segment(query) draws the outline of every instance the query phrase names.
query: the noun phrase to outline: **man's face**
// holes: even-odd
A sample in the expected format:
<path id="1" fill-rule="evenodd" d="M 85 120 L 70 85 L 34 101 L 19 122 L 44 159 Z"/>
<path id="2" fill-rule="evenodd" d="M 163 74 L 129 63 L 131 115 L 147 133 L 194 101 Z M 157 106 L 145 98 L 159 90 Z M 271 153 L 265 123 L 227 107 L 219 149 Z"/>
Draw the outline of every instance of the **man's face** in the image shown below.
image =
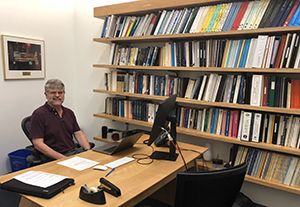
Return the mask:
<path id="1" fill-rule="evenodd" d="M 55 89 L 51 89 L 46 92 L 45 93 L 48 104 L 53 107 L 61 106 L 64 100 L 64 96 L 65 94 L 64 90 Z"/>

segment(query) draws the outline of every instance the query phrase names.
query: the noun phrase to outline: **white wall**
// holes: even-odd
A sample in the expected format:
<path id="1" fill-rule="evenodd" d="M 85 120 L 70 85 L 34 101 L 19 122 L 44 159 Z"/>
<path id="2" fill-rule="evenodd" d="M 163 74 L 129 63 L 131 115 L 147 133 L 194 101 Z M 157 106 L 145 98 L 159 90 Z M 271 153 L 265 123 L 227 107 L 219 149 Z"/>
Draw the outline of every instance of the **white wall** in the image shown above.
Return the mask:
<path id="1" fill-rule="evenodd" d="M 91 140 L 94 135 L 99 134 L 101 125 L 104 123 L 109 126 L 114 123 L 93 117 L 93 113 L 104 111 L 104 99 L 106 95 L 93 93 L 91 89 L 104 87 L 104 73 L 107 69 L 93 69 L 91 64 L 98 63 L 105 63 L 109 49 L 109 45 L 93 42 L 92 38 L 97 37 L 100 33 L 103 20 L 95 18 L 93 18 L 93 7 L 113 3 L 127 1 L 109 0 L 105 1 L 67 0 L 29 0 L 25 1 L 17 0 L 0 0 L 0 30 L 1 34 L 12 34 L 21 36 L 41 38 L 45 40 L 46 68 L 46 79 L 58 77 L 66 83 L 66 99 L 64 105 L 73 109 L 81 126 Z M 0 175 L 10 171 L 7 154 L 12 151 L 23 147 L 29 144 L 20 127 L 20 123 L 22 118 L 32 113 L 35 108 L 44 103 L 43 88 L 45 80 L 30 80 L 8 81 L 3 80 L 2 58 L 0 62 L 0 94 L 2 94 L 0 105 Z M 273 207 L 287 206 L 292 207 L 300 206 L 300 199 L 298 195 L 293 194 L 249 183 L 243 185 L 242 191 L 252 199 L 257 202 Z M 213 155 L 218 155 L 223 158 L 228 156 L 228 150 L 230 145 L 219 142 L 212 142 L 213 146 Z M 183 139 L 190 142 L 202 145 L 207 142 L 197 138 L 181 137 Z M 2 57 L 2 50 L 0 55 Z"/>

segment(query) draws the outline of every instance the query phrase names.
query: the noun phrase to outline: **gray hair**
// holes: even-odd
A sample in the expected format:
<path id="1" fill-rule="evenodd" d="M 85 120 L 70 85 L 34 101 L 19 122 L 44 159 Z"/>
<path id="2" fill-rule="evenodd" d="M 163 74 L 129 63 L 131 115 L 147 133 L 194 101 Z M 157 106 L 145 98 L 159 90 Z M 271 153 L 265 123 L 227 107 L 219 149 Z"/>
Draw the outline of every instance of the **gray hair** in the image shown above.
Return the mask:
<path id="1" fill-rule="evenodd" d="M 50 90 L 56 90 L 54 89 L 63 90 L 64 92 L 65 88 L 64 85 L 62 81 L 58 79 L 51 79 L 47 81 L 45 85 L 45 92 L 46 92 Z"/>

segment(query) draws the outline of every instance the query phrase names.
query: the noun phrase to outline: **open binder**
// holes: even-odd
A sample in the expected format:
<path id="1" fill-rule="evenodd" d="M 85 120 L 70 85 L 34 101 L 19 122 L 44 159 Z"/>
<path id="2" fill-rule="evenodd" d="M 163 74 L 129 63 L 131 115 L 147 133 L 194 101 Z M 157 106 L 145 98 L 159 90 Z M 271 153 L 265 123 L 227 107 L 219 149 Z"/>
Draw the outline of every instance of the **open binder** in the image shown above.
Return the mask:
<path id="1" fill-rule="evenodd" d="M 0 188 L 10 191 L 12 191 L 28 195 L 30 195 L 43 198 L 50 198 L 56 195 L 57 194 L 70 186 L 75 184 L 74 179 L 70 178 L 66 178 L 57 183 L 50 186 L 46 188 L 41 187 L 28 184 L 22 182 L 14 178 L 10 180 L 1 184 Z"/>

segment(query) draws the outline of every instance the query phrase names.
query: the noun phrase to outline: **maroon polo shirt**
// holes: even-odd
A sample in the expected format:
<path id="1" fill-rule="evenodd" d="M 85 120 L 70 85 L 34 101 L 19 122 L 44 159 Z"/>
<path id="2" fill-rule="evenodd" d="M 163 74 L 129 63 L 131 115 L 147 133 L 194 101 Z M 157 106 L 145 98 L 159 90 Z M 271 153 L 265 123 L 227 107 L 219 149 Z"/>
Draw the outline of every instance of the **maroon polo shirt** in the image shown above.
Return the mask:
<path id="1" fill-rule="evenodd" d="M 75 148 L 75 144 L 73 140 L 73 136 L 74 132 L 81 130 L 80 129 L 73 111 L 67 108 L 62 106 L 63 110 L 62 118 L 59 116 L 55 109 L 46 103 L 42 106 L 41 106 L 34 111 L 31 118 L 31 124 L 30 135 L 31 139 L 40 138 L 44 138 L 44 143 L 53 149 L 58 152 L 63 153 Z"/>

